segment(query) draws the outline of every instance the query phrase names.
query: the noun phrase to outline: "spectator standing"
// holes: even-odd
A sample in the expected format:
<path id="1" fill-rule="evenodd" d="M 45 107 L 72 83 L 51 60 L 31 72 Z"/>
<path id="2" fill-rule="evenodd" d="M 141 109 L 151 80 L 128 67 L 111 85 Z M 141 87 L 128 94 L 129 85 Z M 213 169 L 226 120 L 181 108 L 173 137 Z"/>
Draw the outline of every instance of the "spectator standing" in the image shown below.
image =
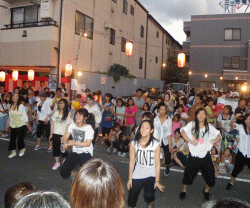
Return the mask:
<path id="1" fill-rule="evenodd" d="M 246 100 L 243 98 L 241 98 L 238 102 L 238 106 L 235 110 L 235 115 L 237 114 L 241 114 L 241 116 L 238 116 L 236 122 L 238 124 L 243 124 L 244 120 L 244 117 L 246 113 L 246 106 L 245 108 L 246 104 Z"/>
<path id="2" fill-rule="evenodd" d="M 167 115 L 171 118 L 172 118 L 174 110 L 174 105 L 172 101 L 171 102 L 170 94 L 167 93 L 164 98 L 164 104 L 166 105 L 167 109 Z"/>
<path id="3" fill-rule="evenodd" d="M 127 101 L 127 105 L 125 113 L 125 117 L 126 121 L 125 120 L 126 132 L 126 136 L 130 136 L 133 128 L 136 124 L 136 118 L 137 106 L 135 104 L 133 99 L 131 98 L 130 97 Z"/>
<path id="4" fill-rule="evenodd" d="M 190 111 L 189 109 L 188 120 L 188 124 L 190 121 L 194 121 L 195 119 L 195 113 L 197 109 L 202 108 L 203 108 L 202 102 L 203 100 L 203 96 L 201 94 L 197 94 L 195 97 L 195 104 L 191 106 Z"/>
<path id="5" fill-rule="evenodd" d="M 145 102 L 143 98 L 142 97 L 143 92 L 142 89 L 138 88 L 140 89 L 137 89 L 136 93 L 136 97 L 131 98 L 135 101 L 134 102 L 136 107 L 137 107 L 136 118 L 136 126 L 139 126 L 141 121 L 141 116 L 143 108 L 143 106 Z"/>
<path id="6" fill-rule="evenodd" d="M 45 83 L 42 79 L 40 82 L 40 88 L 39 86 L 38 91 L 40 95 L 44 93 L 45 91 L 44 92 L 45 87 Z"/>
<path id="7" fill-rule="evenodd" d="M 115 118 L 115 123 L 120 125 L 122 128 L 124 124 L 124 117 L 126 109 L 126 106 L 125 108 L 123 100 L 122 98 L 118 98 L 116 102 L 117 105 L 113 108 L 113 112 L 112 112 Z"/>

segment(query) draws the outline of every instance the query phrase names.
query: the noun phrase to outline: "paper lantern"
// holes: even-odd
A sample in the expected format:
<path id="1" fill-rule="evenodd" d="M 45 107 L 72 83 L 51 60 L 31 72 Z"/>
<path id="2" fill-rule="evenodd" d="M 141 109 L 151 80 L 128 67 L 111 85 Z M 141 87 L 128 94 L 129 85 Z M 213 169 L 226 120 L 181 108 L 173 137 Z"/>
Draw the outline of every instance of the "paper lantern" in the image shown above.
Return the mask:
<path id="1" fill-rule="evenodd" d="M 3 82 L 5 81 L 6 73 L 3 71 L 1 71 L 0 74 L 0 81 Z"/>
<path id="2" fill-rule="evenodd" d="M 28 70 L 28 79 L 29 81 L 33 81 L 34 79 L 34 70 Z"/>
<path id="3" fill-rule="evenodd" d="M 15 81 L 19 80 L 18 79 L 19 72 L 17 70 L 13 70 L 12 75 L 12 79 Z"/>
<path id="4" fill-rule="evenodd" d="M 133 51 L 133 43 L 129 41 L 129 42 L 126 43 L 126 51 L 125 53 L 127 56 L 131 56 Z"/>
<path id="5" fill-rule="evenodd" d="M 183 53 L 179 53 L 178 56 L 178 67 L 182 68 L 183 67 L 185 66 L 185 54 Z"/>
<path id="6" fill-rule="evenodd" d="M 66 64 L 65 72 L 66 76 L 70 76 L 72 73 L 72 64 L 68 63 L 69 64 Z"/>

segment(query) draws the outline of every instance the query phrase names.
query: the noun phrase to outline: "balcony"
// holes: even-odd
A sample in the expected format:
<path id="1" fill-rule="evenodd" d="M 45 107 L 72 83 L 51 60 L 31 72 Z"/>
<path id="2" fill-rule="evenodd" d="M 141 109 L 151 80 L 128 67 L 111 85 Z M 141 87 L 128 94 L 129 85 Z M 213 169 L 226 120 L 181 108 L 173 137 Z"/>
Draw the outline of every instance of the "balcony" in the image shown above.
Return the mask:
<path id="1" fill-rule="evenodd" d="M 33 27 L 48 26 L 56 26 L 57 28 L 57 22 L 53 20 L 48 20 L 44 21 L 33 22 L 23 23 L 9 24 L 3 25 L 6 27 L 1 29 L 2 30 L 10 29 L 25 28 Z"/>
<path id="2" fill-rule="evenodd" d="M 186 33 L 190 33 L 191 31 L 191 21 L 184 21 L 183 27 L 183 31 Z"/>

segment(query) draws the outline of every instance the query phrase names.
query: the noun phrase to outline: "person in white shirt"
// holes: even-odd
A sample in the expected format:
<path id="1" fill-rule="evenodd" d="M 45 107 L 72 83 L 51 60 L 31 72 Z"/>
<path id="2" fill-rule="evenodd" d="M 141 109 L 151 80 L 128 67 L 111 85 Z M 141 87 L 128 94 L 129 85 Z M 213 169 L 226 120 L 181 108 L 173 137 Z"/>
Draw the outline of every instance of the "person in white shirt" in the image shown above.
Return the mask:
<path id="1" fill-rule="evenodd" d="M 164 151 L 165 161 L 166 168 L 164 172 L 165 177 L 166 176 L 169 174 L 170 170 L 170 166 L 172 162 L 171 157 L 171 152 L 173 149 L 171 144 L 172 126 L 172 120 L 167 114 L 167 108 L 163 102 L 158 105 L 159 109 L 158 110 L 159 115 L 155 117 L 154 122 L 154 136 L 160 143 Z"/>
<path id="2" fill-rule="evenodd" d="M 239 131 L 239 140 L 238 147 L 239 149 L 235 159 L 235 165 L 233 171 L 231 175 L 231 181 L 227 184 L 226 189 L 229 190 L 233 187 L 234 182 L 239 173 L 243 170 L 244 167 L 247 163 L 247 165 L 250 170 L 250 114 L 247 114 L 244 118 L 244 122 L 241 124 L 237 124 L 235 123 L 237 118 L 242 116 L 241 112 L 235 115 L 235 116 L 230 123 L 230 125 L 234 128 Z"/>
<path id="3" fill-rule="evenodd" d="M 46 102 L 47 96 L 46 92 L 45 94 L 44 92 L 40 97 L 41 101 L 38 103 L 37 108 L 37 118 L 38 122 L 37 131 L 37 144 L 35 148 L 35 150 L 40 150 L 41 148 L 41 138 L 44 132 L 46 137 L 49 140 L 50 134 L 50 123 L 49 118 L 51 110 L 50 106 L 48 102 Z M 49 141 L 49 146 L 48 151 L 48 152 L 52 152 L 52 141 Z"/>
<path id="4" fill-rule="evenodd" d="M 134 140 L 131 142 L 129 150 L 130 151 L 129 156 L 130 156 L 129 169 L 129 179 L 127 183 L 127 187 L 129 191 L 128 202 L 128 207 L 136 207 L 136 203 L 139 195 L 142 188 L 144 188 L 144 198 L 149 208 L 153 207 L 153 205 L 155 198 L 155 189 L 158 188 L 162 193 L 164 189 L 160 182 L 160 143 L 153 136 L 153 125 L 152 121 L 145 120 L 142 121 Z"/>
<path id="5" fill-rule="evenodd" d="M 59 168 L 60 166 L 59 157 L 61 154 L 64 159 L 62 163 L 62 165 L 64 161 L 67 156 L 67 152 L 61 152 L 61 144 L 63 140 L 63 137 L 67 131 L 67 129 L 69 125 L 72 121 L 71 116 L 69 111 L 69 107 L 68 102 L 65 98 L 62 98 L 59 102 L 58 106 L 58 110 L 53 114 L 52 118 L 50 140 L 52 140 L 53 148 L 53 156 L 55 160 L 55 161 L 54 165 L 52 169 L 55 170 Z"/>
<path id="6" fill-rule="evenodd" d="M 72 153 L 71 151 L 63 164 L 63 165 L 60 171 L 61 176 L 65 179 L 69 178 L 71 175 L 71 177 L 75 177 L 76 173 L 72 170 L 78 165 L 82 166 L 82 165 L 93 157 L 93 146 L 92 141 L 94 137 L 94 132 L 93 128 L 95 127 L 95 121 L 94 116 L 91 112 L 90 114 L 86 109 L 80 109 L 78 110 L 77 110 L 74 116 L 74 122 L 69 125 L 67 132 L 64 136 L 64 149 L 67 149 L 67 147 L 72 147 Z M 68 140 L 71 134 L 73 140 Z"/>
<path id="7" fill-rule="evenodd" d="M 182 200 L 186 198 L 186 193 L 188 185 L 192 185 L 195 178 L 199 171 L 201 171 L 203 177 L 206 183 L 206 188 L 203 189 L 204 198 L 208 201 L 210 196 L 209 192 L 210 188 L 215 185 L 215 172 L 210 152 L 214 144 L 220 142 L 221 138 L 220 132 L 210 124 L 207 121 L 207 114 L 204 108 L 198 108 L 195 113 L 195 121 L 189 122 L 186 126 L 181 129 L 181 134 L 184 140 L 186 140 L 188 143 L 190 153 L 187 164 L 184 174 L 183 183 L 183 188 L 180 194 L 180 199 Z"/>
<path id="8" fill-rule="evenodd" d="M 93 141 L 92 142 L 94 146 L 96 139 L 98 135 L 99 130 L 99 126 L 102 119 L 102 113 L 98 105 L 95 103 L 93 95 L 89 94 L 86 99 L 87 103 L 84 107 L 84 108 L 88 110 L 88 112 L 93 114 L 95 119 L 95 125 L 94 130 L 95 132 Z"/>

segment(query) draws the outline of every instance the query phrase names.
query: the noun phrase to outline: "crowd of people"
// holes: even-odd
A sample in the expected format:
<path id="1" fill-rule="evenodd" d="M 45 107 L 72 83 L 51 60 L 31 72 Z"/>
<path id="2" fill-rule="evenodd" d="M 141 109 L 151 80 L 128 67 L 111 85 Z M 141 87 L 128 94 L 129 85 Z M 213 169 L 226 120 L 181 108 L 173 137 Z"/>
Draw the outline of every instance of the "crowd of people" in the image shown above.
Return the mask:
<path id="1" fill-rule="evenodd" d="M 178 165 L 184 169 L 183 186 L 179 198 L 183 201 L 186 197 L 187 187 L 192 184 L 199 171 L 201 172 L 206 184 L 203 193 L 205 199 L 209 200 L 210 196 L 209 191 L 215 185 L 216 175 L 221 174 L 231 174 L 231 179 L 225 188 L 228 190 L 232 189 L 236 178 L 246 164 L 250 170 L 250 142 L 249 138 L 250 126 L 250 98 L 238 96 L 238 106 L 234 111 L 231 105 L 222 106 L 217 102 L 219 98 L 231 98 L 231 91 L 221 92 L 213 90 L 198 92 L 194 89 L 187 92 L 173 90 L 171 86 L 162 93 L 157 94 L 153 91 L 144 91 L 138 88 L 134 96 L 126 98 L 115 98 L 108 92 L 103 97 L 101 91 L 91 93 L 91 89 L 86 89 L 83 93 L 75 95 L 75 100 L 70 100 L 63 83 L 55 92 L 51 92 L 41 80 L 41 85 L 37 91 L 31 86 L 29 82 L 25 82 L 22 88 L 17 87 L 13 93 L 5 92 L 4 88 L 0 87 L 1 100 L 0 113 L 2 137 L 10 135 L 9 149 L 10 153 L 9 158 L 15 158 L 19 149 L 19 157 L 24 156 L 26 150 L 24 139 L 28 131 L 37 142 L 34 150 L 38 152 L 41 148 L 41 139 L 46 138 L 48 142 L 48 152 L 52 152 L 55 162 L 51 169 L 56 170 L 60 168 L 60 174 L 65 179 L 72 178 L 71 207 L 124 207 L 124 190 L 121 180 L 113 166 L 98 159 L 93 159 L 95 141 L 99 140 L 107 145 L 107 154 L 115 154 L 122 157 L 130 156 L 129 173 L 127 185 L 129 192 L 127 203 L 129 207 L 136 207 L 137 200 L 141 190 L 144 189 L 144 198 L 148 207 L 153 207 L 155 199 L 155 190 L 164 191 L 164 187 L 161 183 L 160 167 L 165 166 L 164 175 L 168 176 L 171 165 Z M 20 203 L 31 203 L 32 197 L 38 198 L 49 197 L 53 193 L 39 192 L 31 185 L 25 184 L 33 189 L 28 194 L 30 198 L 23 197 Z M 93 197 L 97 200 L 91 205 L 88 197 Z M 118 197 L 117 204 L 109 201 L 114 197 Z M 105 190 L 109 190 L 110 196 L 103 194 Z M 92 183 L 93 188 L 88 188 L 86 183 Z M 78 173 L 74 170 L 77 166 L 81 167 Z M 67 203 L 61 199 L 57 203 Z M 105 176 L 110 180 L 102 180 Z M 96 191 L 97 186 L 102 190 Z"/>

